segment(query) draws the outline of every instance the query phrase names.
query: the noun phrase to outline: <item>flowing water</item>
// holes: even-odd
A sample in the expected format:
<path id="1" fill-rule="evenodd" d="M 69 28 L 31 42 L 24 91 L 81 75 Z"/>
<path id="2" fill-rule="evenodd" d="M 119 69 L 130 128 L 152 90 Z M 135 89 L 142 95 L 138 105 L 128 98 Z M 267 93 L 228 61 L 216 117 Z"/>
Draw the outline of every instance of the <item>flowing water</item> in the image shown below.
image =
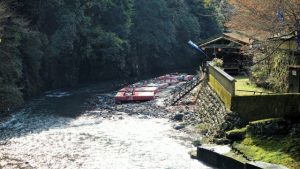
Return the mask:
<path id="1" fill-rule="evenodd" d="M 87 91 L 65 93 L 53 92 L 37 99 L 28 104 L 22 111 L 14 114 L 9 118 L 4 121 L 0 122 L 0 168 L 6 169 L 17 168 L 60 169 L 64 168 L 75 169 L 79 168 L 88 169 L 178 169 L 205 169 L 209 167 L 196 160 L 191 159 L 188 153 L 192 149 L 190 142 L 185 139 L 187 137 L 185 133 L 174 130 L 170 121 L 164 118 L 149 118 L 138 116 L 128 116 L 126 113 L 115 115 L 108 119 L 104 119 L 96 114 L 97 110 L 91 115 L 88 111 L 84 111 L 86 97 L 95 91 Z"/>

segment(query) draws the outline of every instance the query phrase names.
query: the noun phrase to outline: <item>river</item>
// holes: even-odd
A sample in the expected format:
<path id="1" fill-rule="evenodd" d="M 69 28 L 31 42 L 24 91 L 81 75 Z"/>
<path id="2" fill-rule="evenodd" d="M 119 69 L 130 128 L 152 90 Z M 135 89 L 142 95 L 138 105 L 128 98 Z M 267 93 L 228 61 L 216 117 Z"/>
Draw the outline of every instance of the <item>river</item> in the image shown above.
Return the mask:
<path id="1" fill-rule="evenodd" d="M 150 169 L 206 169 L 211 168 L 196 160 L 190 159 L 189 152 L 193 148 L 187 134 L 173 129 L 171 121 L 163 117 L 153 117 L 140 115 L 131 115 L 126 112 L 116 112 L 112 115 L 103 117 L 103 109 L 95 107 L 91 110 L 87 111 L 87 99 L 93 95 L 104 95 L 112 97 L 111 93 L 105 90 L 105 87 L 87 87 L 69 91 L 52 91 L 32 100 L 22 109 L 0 122 L 0 168 L 9 169 L 31 168 L 44 169 L 60 169 L 64 168 L 73 169 Z"/>

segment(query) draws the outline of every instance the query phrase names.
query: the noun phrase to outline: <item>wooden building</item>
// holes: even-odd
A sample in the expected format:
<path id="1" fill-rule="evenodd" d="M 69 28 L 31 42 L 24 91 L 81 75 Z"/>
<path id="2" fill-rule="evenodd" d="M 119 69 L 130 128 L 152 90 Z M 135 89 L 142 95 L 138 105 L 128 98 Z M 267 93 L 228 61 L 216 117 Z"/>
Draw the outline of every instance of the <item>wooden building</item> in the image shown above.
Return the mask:
<path id="1" fill-rule="evenodd" d="M 223 35 L 217 38 L 207 42 L 200 45 L 198 46 L 204 51 L 205 51 L 211 61 L 215 58 L 219 58 L 223 60 L 223 67 L 224 71 L 230 74 L 237 74 L 242 70 L 253 60 L 249 58 L 250 57 L 245 55 L 241 52 L 243 48 L 248 47 L 250 47 L 252 40 L 249 38 L 245 36 L 241 35 L 237 33 L 223 33 Z"/>
<path id="2" fill-rule="evenodd" d="M 294 66 L 289 66 L 289 93 L 300 93 L 300 65 L 292 65 Z"/>
<path id="3" fill-rule="evenodd" d="M 295 34 L 291 34 L 291 35 L 283 37 L 279 37 L 281 38 L 278 40 L 282 41 L 282 43 L 279 48 L 282 50 L 284 50 L 288 51 L 290 57 L 292 62 L 289 67 L 289 85 L 288 92 L 291 93 L 300 93 L 300 48 L 298 43 L 297 42 L 297 38 Z"/>

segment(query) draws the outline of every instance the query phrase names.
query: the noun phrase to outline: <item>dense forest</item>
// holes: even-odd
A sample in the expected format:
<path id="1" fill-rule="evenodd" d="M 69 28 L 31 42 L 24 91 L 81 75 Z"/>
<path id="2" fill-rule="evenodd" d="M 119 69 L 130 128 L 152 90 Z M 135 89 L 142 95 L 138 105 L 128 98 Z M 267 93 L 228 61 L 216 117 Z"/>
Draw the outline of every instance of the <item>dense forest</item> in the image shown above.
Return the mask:
<path id="1" fill-rule="evenodd" d="M 185 44 L 190 40 L 199 41 L 221 33 L 223 18 L 220 12 L 226 3 L 222 0 L 100 0 L 14 0 L 0 3 L 0 113 L 21 104 L 27 99 L 43 91 L 56 88 L 69 87 L 82 83 L 97 82 L 112 79 L 141 76 L 171 70 L 196 66 L 199 56 Z"/>

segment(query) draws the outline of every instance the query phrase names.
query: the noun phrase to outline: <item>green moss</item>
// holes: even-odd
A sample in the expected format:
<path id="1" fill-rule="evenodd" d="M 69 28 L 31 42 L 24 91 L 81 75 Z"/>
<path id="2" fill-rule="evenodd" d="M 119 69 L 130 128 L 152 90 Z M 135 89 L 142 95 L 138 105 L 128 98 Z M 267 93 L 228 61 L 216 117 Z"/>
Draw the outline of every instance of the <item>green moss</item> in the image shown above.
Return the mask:
<path id="1" fill-rule="evenodd" d="M 209 75 L 209 84 L 214 90 L 218 95 L 224 103 L 226 108 L 229 110 L 230 110 L 231 106 L 231 100 L 232 96 L 231 95 L 217 80 L 211 75 Z"/>
<path id="2" fill-rule="evenodd" d="M 269 119 L 265 119 L 254 121 L 248 123 L 250 124 L 254 124 L 265 123 L 269 121 L 272 122 L 276 122 L 284 120 L 281 118 L 267 118 Z"/>
<path id="3" fill-rule="evenodd" d="M 278 164 L 284 165 L 289 167 L 293 169 L 300 168 L 300 136 L 275 136 L 267 138 L 263 137 L 258 137 L 247 135 L 243 141 L 233 144 L 233 147 L 238 150 L 246 156 L 251 159 L 257 161 L 261 161 Z"/>
<path id="4" fill-rule="evenodd" d="M 250 162 L 242 156 L 243 155 L 237 154 L 235 153 L 231 151 L 231 152 L 224 154 L 225 155 L 234 159 L 243 163 Z"/>
<path id="5" fill-rule="evenodd" d="M 252 84 L 247 76 L 237 76 L 233 78 L 237 79 L 236 80 L 235 86 L 236 92 L 235 94 L 239 96 L 252 95 L 254 95 L 254 93 L 255 92 L 236 91 L 239 90 L 253 91 L 258 92 L 265 92 L 269 93 L 271 92 L 267 90 L 256 86 L 255 84 Z M 260 96 L 260 93 L 255 93 L 255 94 L 259 94 Z"/>
<path id="6" fill-rule="evenodd" d="M 202 123 L 201 124 L 197 124 L 195 127 L 198 132 L 202 133 L 206 133 L 208 129 L 207 125 Z"/>
<path id="7" fill-rule="evenodd" d="M 225 132 L 229 134 L 232 133 L 244 133 L 248 130 L 247 129 L 245 126 L 244 128 L 236 129 Z"/>
<path id="8" fill-rule="evenodd" d="M 230 134 L 239 133 L 246 133 L 247 129 L 245 126 L 244 128 L 236 129 L 231 130 L 226 132 L 226 134 Z"/>

